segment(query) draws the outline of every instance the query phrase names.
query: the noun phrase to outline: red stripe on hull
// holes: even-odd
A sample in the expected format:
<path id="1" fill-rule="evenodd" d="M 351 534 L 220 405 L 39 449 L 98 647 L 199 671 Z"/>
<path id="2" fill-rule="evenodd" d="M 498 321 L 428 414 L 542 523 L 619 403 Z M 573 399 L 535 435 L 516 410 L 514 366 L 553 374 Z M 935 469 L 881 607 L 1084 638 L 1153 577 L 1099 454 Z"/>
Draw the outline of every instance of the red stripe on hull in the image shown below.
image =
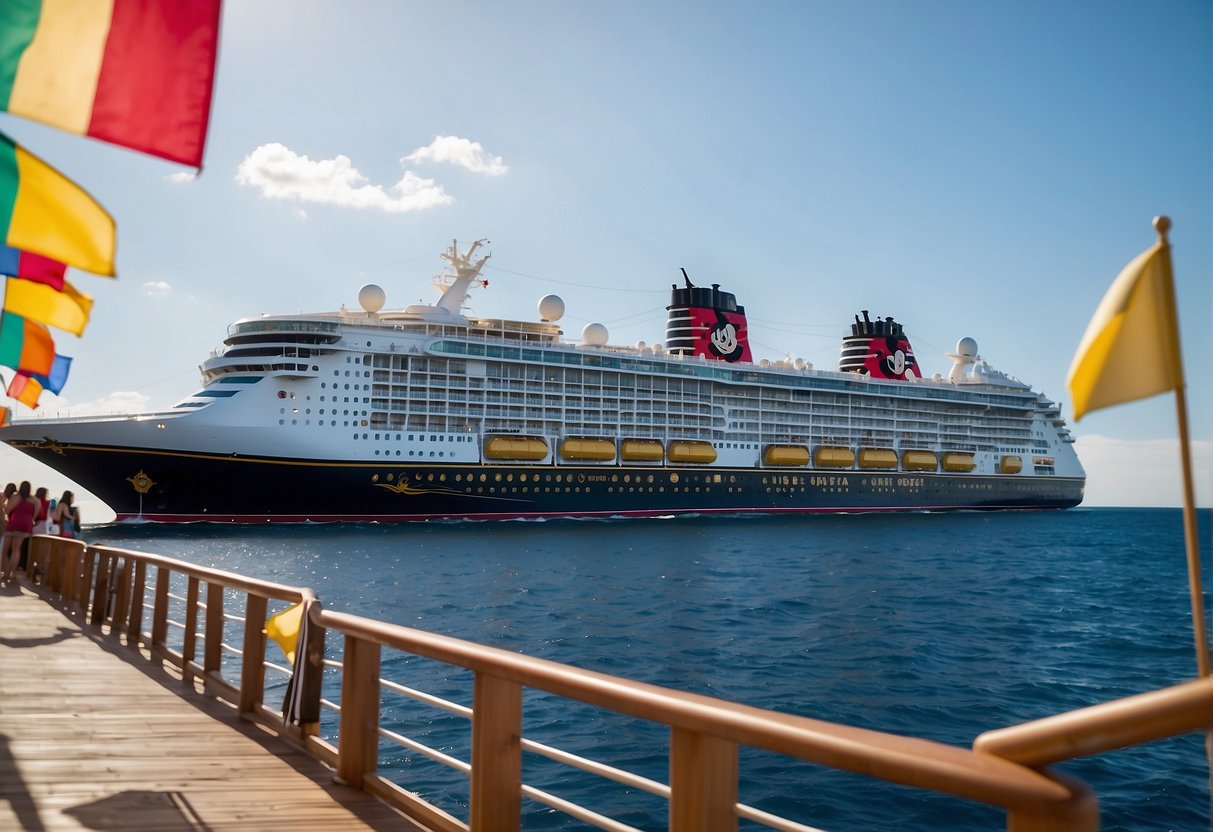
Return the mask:
<path id="1" fill-rule="evenodd" d="M 456 514 L 444 515 L 420 514 L 358 515 L 282 514 L 262 515 L 133 514 L 125 513 L 116 515 L 116 522 L 193 523 L 201 522 L 242 524 L 291 523 L 373 522 L 384 523 L 441 521 L 498 521 L 521 520 L 644 518 L 708 515 L 724 516 L 750 514 L 765 515 L 887 513 L 963 511 L 1027 511 L 1056 510 L 1050 506 L 996 505 L 975 506 L 958 504 L 926 507 L 878 506 L 791 508 L 715 508 L 664 510 L 645 510 L 513 513 Z"/>

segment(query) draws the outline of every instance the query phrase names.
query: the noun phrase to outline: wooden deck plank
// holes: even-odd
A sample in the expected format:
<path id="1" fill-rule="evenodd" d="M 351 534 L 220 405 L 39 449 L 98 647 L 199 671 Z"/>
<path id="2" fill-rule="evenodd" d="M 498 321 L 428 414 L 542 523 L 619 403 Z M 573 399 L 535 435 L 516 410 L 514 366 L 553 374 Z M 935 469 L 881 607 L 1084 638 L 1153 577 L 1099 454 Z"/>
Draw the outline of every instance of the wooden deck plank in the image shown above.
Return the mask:
<path id="1" fill-rule="evenodd" d="M 331 769 L 272 733 L 238 718 L 232 707 L 201 695 L 167 668 L 147 661 L 140 653 L 115 644 L 38 596 L 39 588 L 7 586 L 0 588 L 0 828 L 44 830 L 188 830 L 192 832 L 284 828 L 293 830 L 425 830 L 397 811 L 368 794 L 334 783 Z"/>

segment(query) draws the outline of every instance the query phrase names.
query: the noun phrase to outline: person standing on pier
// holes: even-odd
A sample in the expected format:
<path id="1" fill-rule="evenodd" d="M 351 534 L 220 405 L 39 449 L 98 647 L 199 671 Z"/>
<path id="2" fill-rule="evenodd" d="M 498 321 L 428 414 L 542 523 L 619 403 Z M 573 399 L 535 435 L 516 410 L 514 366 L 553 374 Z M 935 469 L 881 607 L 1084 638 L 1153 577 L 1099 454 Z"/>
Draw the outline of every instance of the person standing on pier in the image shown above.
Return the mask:
<path id="1" fill-rule="evenodd" d="M 60 527 L 59 535 L 68 538 L 74 538 L 79 528 L 80 522 L 79 510 L 73 506 L 74 494 L 70 491 L 65 491 L 62 495 L 52 517 L 54 522 Z"/>
<path id="2" fill-rule="evenodd" d="M 40 509 L 40 501 L 31 494 L 31 487 L 29 481 L 23 481 L 15 494 L 8 498 L 4 506 L 5 512 L 8 516 L 8 522 L 0 549 L 0 576 L 5 582 L 14 580 L 23 542 L 29 537 L 32 532 L 35 519 Z"/>
<path id="3" fill-rule="evenodd" d="M 5 486 L 2 497 L 0 497 L 0 538 L 7 527 L 7 522 L 8 514 L 6 508 L 7 502 L 12 495 L 17 492 L 17 487 L 15 483 L 10 482 Z"/>

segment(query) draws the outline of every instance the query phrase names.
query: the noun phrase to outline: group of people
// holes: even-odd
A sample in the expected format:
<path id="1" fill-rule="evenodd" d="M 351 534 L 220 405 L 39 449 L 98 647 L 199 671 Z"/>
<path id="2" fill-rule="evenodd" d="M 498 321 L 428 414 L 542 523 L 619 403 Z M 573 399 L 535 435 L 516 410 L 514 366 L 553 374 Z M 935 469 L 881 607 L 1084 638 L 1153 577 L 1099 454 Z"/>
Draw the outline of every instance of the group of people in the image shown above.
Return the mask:
<path id="1" fill-rule="evenodd" d="M 24 480 L 19 486 L 11 482 L 5 486 L 0 511 L 0 528 L 4 529 L 0 547 L 0 582 L 12 582 L 22 559 L 26 556 L 29 537 L 33 534 L 49 534 L 72 538 L 77 536 L 80 525 L 79 509 L 74 506 L 74 494 L 66 490 L 59 499 L 48 498 L 48 489 L 39 488 L 31 494 L 31 484 Z"/>

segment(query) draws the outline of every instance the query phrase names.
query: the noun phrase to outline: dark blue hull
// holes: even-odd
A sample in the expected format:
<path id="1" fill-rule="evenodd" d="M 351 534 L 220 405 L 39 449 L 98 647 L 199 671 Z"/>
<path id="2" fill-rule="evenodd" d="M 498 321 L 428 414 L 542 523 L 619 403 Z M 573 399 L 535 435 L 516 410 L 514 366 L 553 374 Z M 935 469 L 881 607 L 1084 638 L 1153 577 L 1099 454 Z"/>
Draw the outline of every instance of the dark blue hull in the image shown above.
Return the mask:
<path id="1" fill-rule="evenodd" d="M 747 468 L 644 466 L 342 462 L 247 457 L 10 441 L 13 446 L 66 475 L 107 503 L 121 520 L 135 518 L 166 522 L 286 522 L 354 520 L 391 522 L 449 518 L 494 519 L 542 517 L 641 516 L 695 513 L 767 513 L 1068 508 L 1082 502 L 1083 478 L 787 468 Z"/>

